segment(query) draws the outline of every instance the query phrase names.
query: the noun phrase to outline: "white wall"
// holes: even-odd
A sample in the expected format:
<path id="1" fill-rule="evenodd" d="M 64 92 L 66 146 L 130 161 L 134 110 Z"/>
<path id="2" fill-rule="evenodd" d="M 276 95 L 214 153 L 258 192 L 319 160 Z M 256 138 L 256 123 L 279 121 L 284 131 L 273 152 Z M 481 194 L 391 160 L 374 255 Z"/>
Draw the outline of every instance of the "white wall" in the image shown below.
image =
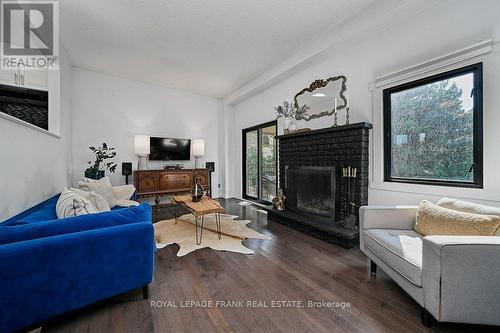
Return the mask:
<path id="1" fill-rule="evenodd" d="M 417 13 L 403 22 L 390 25 L 366 39 L 361 38 L 346 44 L 346 49 L 340 49 L 326 60 L 306 69 L 267 89 L 233 106 L 235 110 L 234 118 L 228 126 L 229 134 L 227 152 L 230 167 L 227 178 L 232 180 L 227 187 L 227 196 L 241 196 L 241 129 L 271 120 L 275 117 L 272 107 L 279 104 L 284 100 L 292 100 L 295 93 L 310 84 L 313 80 L 343 74 L 348 77 L 348 90 L 351 101 L 351 123 L 363 121 L 374 123 L 375 127 L 372 132 L 371 163 L 371 184 L 369 194 L 369 204 L 415 204 L 424 198 L 434 200 L 443 195 L 455 196 L 500 205 L 500 175 L 496 169 L 500 164 L 500 131 L 496 128 L 500 122 L 500 113 L 497 108 L 500 103 L 500 55 L 498 41 L 500 41 L 500 21 L 497 16 L 500 11 L 500 1 L 448 1 L 427 11 Z M 383 160 L 381 140 L 372 140 L 379 137 L 382 129 L 379 120 L 380 114 L 372 115 L 372 96 L 368 86 L 374 81 L 377 75 L 389 73 L 470 45 L 487 38 L 493 38 L 495 42 L 494 51 L 484 59 L 483 75 L 484 89 L 484 189 L 461 189 L 431 186 L 403 186 L 395 184 L 377 182 L 381 175 L 374 175 L 373 164 Z M 299 127 L 321 128 L 331 126 L 333 118 L 328 117 L 309 122 L 299 122 Z M 343 123 L 345 119 L 342 114 L 339 118 L 339 123 Z"/>
<path id="2" fill-rule="evenodd" d="M 222 104 L 220 100 L 153 85 L 77 68 L 73 68 L 73 162 L 73 181 L 75 185 L 82 177 L 93 155 L 87 147 L 98 145 L 104 142 L 116 148 L 117 154 L 116 161 L 119 165 L 115 174 L 109 174 L 114 185 L 125 184 L 125 177 L 121 175 L 121 162 L 133 162 L 134 171 L 137 166 L 137 157 L 134 153 L 134 135 L 143 134 L 162 137 L 197 138 L 205 140 L 205 155 L 202 159 L 203 166 L 207 160 L 216 162 L 216 172 L 212 174 L 214 196 L 220 195 L 217 186 L 220 182 L 221 173 L 219 155 L 219 143 L 222 139 L 218 132 L 222 114 Z M 149 169 L 162 168 L 166 162 L 149 162 Z M 186 168 L 194 166 L 194 158 L 189 162 L 183 162 Z"/>
<path id="3" fill-rule="evenodd" d="M 49 84 L 49 113 L 50 123 L 55 125 L 54 131 L 60 134 L 60 137 L 47 134 L 0 117 L 0 131 L 1 135 L 0 146 L 1 155 L 0 168 L 0 203 L 0 222 L 60 192 L 71 180 L 71 171 L 70 167 L 71 155 L 71 66 L 68 55 L 61 44 L 60 51 L 60 71 L 50 73 Z M 59 116 L 61 121 L 54 121 L 54 116 Z M 60 85 L 59 93 L 59 80 L 64 83 Z"/>

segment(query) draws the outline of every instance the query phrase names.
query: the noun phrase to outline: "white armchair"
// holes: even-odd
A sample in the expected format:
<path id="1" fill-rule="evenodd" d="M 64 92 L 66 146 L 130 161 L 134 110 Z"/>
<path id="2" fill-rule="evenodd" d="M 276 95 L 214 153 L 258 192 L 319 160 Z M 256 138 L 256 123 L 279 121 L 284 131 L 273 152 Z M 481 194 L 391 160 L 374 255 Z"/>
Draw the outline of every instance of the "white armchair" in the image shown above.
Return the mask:
<path id="1" fill-rule="evenodd" d="M 428 236 L 423 238 L 423 257 L 422 278 L 424 294 L 424 306 L 435 318 L 441 321 L 473 323 L 495 325 L 500 325 L 500 237 L 496 236 Z"/>
<path id="2" fill-rule="evenodd" d="M 428 236 L 424 237 L 413 230 L 415 215 L 417 207 L 409 206 L 366 206 L 360 208 L 360 248 L 371 260 L 372 274 L 376 274 L 377 265 L 383 270 L 422 306 L 422 321 L 426 326 L 430 325 L 433 316 L 437 321 L 495 325 L 500 325 L 500 236 Z"/>

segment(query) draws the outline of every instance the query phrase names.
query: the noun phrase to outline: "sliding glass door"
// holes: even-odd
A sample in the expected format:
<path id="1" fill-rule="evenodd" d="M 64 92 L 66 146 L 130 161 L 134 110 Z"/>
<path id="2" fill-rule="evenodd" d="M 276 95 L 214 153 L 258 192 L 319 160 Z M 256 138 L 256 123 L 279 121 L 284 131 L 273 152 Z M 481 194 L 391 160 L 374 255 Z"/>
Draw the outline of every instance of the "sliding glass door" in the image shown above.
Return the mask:
<path id="1" fill-rule="evenodd" d="M 271 202 L 276 195 L 277 188 L 276 141 L 276 122 L 274 121 L 243 130 L 243 197 L 265 203 Z"/>

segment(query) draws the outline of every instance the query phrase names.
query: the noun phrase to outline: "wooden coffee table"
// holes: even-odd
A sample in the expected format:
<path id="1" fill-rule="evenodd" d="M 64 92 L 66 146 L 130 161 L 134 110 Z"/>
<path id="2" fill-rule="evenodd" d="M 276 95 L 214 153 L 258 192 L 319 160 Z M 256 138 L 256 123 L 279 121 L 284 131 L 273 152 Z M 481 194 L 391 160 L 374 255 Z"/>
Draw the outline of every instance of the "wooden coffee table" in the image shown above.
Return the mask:
<path id="1" fill-rule="evenodd" d="M 178 196 L 174 196 L 171 201 L 176 204 L 175 215 L 175 224 L 177 224 L 179 217 L 179 210 L 180 206 L 186 207 L 195 218 L 196 245 L 201 245 L 204 223 L 204 216 L 208 214 L 215 214 L 218 238 L 221 239 L 222 233 L 220 214 L 225 212 L 223 207 L 221 206 L 219 202 L 206 196 L 205 196 L 198 202 L 193 202 L 191 195 L 182 195 Z M 199 220 L 201 220 L 201 229 L 198 233 L 198 226 Z"/>

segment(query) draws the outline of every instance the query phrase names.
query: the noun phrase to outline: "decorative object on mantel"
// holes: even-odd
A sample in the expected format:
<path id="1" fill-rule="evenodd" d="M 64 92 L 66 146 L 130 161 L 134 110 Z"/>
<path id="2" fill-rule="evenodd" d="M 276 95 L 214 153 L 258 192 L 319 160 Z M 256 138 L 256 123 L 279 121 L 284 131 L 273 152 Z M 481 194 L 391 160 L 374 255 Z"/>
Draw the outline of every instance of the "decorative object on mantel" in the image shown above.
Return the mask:
<path id="1" fill-rule="evenodd" d="M 346 100 L 347 98 L 346 107 L 346 125 L 349 125 L 350 121 L 349 119 L 350 115 L 349 116 L 350 107 L 349 96 L 350 95 L 346 94 Z"/>
<path id="2" fill-rule="evenodd" d="M 344 211 L 346 215 L 344 227 L 353 230 L 357 229 L 356 225 L 357 219 L 354 213 L 356 206 L 354 202 L 355 185 L 357 174 L 357 168 L 349 166 L 342 168 L 342 175 L 344 182 L 344 197 L 343 195 L 344 203 Z"/>
<path id="3" fill-rule="evenodd" d="M 337 107 L 338 109 L 338 100 L 336 97 L 334 100 L 334 122 L 333 127 L 339 126 L 338 125 L 338 119 L 337 114 L 338 112 Z"/>
<path id="4" fill-rule="evenodd" d="M 274 109 L 277 115 L 276 119 L 278 119 L 282 118 L 283 120 L 283 128 L 284 132 L 288 131 L 294 117 L 294 112 L 292 103 L 287 102 L 289 101 L 285 101 L 284 100 L 283 105 L 276 106 Z"/>
<path id="5" fill-rule="evenodd" d="M 95 156 L 95 162 L 89 161 L 88 163 L 90 166 L 86 169 L 84 174 L 86 178 L 95 179 L 97 180 L 103 178 L 105 175 L 105 171 L 107 170 L 112 173 L 114 173 L 118 164 L 112 161 L 108 162 L 104 162 L 107 160 L 116 157 L 115 148 L 109 147 L 106 143 L 102 143 L 101 147 L 97 147 L 92 146 L 88 148 L 93 152 Z"/>
<path id="6" fill-rule="evenodd" d="M 150 137 L 146 135 L 135 135 L 134 140 L 134 147 L 135 153 L 139 156 L 138 163 L 138 170 L 147 170 L 147 157 L 150 153 Z"/>
<path id="7" fill-rule="evenodd" d="M 294 105 L 297 110 L 301 104 L 308 107 L 308 111 L 296 116 L 296 120 L 303 120 L 308 121 L 326 116 L 336 115 L 336 112 L 347 107 L 347 99 L 345 95 L 346 89 L 346 77 L 342 75 L 341 76 L 331 77 L 327 79 L 318 79 L 313 82 L 307 87 L 303 89 L 294 96 Z M 337 105 L 339 100 L 341 101 L 341 105 Z"/>
<path id="8" fill-rule="evenodd" d="M 280 211 L 285 210 L 285 200 L 286 198 L 284 194 L 283 189 L 281 186 L 278 190 L 278 193 L 276 197 L 272 199 L 273 206 L 275 209 L 280 210 Z"/>
<path id="9" fill-rule="evenodd" d="M 291 102 L 285 101 L 284 100 L 283 105 L 276 106 L 274 109 L 277 115 L 277 119 L 283 118 L 283 130 L 284 134 L 289 134 L 289 133 L 297 131 L 297 127 L 294 121 L 300 119 L 305 113 L 306 115 L 309 108 L 306 104 L 299 107 L 295 107 Z"/>
<path id="10" fill-rule="evenodd" d="M 299 128 L 301 129 L 296 129 L 292 131 L 293 130 L 285 130 L 283 134 L 285 135 L 299 133 L 310 131 L 312 130 L 309 128 Z"/>

